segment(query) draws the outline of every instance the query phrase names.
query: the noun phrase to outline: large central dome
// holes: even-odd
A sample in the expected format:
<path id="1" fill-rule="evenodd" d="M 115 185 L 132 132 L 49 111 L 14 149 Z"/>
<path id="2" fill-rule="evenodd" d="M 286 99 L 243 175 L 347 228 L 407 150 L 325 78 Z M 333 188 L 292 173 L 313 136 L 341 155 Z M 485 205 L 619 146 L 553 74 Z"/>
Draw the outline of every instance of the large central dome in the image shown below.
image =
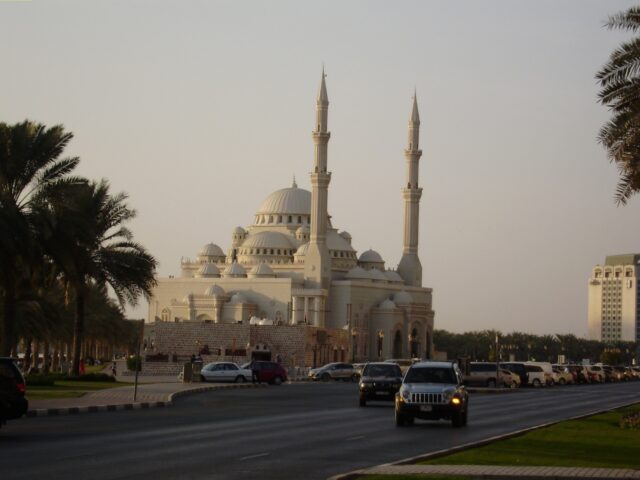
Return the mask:
<path id="1" fill-rule="evenodd" d="M 309 215 L 311 208 L 311 192 L 304 189 L 298 188 L 294 181 L 293 187 L 278 190 L 270 194 L 262 203 L 257 213 L 260 215 L 264 214 Z"/>

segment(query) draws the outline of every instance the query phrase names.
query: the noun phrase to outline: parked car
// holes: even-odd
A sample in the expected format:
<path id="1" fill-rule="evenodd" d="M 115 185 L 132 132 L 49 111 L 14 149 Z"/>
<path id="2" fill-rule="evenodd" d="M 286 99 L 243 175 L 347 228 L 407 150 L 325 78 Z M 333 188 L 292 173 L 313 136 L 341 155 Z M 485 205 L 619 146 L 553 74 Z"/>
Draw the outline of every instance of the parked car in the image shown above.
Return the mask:
<path id="1" fill-rule="evenodd" d="M 557 379 L 556 383 L 560 385 L 570 384 L 574 384 L 575 382 L 573 375 L 569 371 L 565 366 L 553 366 L 553 370 L 555 375 Z"/>
<path id="2" fill-rule="evenodd" d="M 387 359 L 389 360 L 385 360 L 385 362 L 389 362 L 397 364 L 400 368 L 402 372 L 403 376 L 404 375 L 411 365 L 416 362 L 417 359 Z"/>
<path id="3" fill-rule="evenodd" d="M 601 367 L 604 372 L 605 376 L 605 381 L 608 382 L 616 382 L 620 381 L 619 375 L 615 372 L 611 366 L 607 365 L 602 365 Z"/>
<path id="4" fill-rule="evenodd" d="M 534 365 L 541 367 L 544 373 L 544 384 L 547 386 L 551 386 L 555 383 L 553 370 L 550 362 L 527 362 L 527 364 Z"/>
<path id="5" fill-rule="evenodd" d="M 518 374 L 520 378 L 520 385 L 525 387 L 528 383 L 528 379 L 527 372 L 525 366 L 525 362 L 504 362 L 500 363 L 500 367 L 509 370 L 510 372 Z"/>
<path id="6" fill-rule="evenodd" d="M 547 385 L 544 371 L 541 366 L 527 363 L 525 366 L 527 373 L 528 381 L 527 385 L 535 387 L 539 387 Z"/>
<path id="7" fill-rule="evenodd" d="M 558 381 L 557 380 L 558 385 L 569 385 L 577 382 L 573 379 L 573 376 L 567 367 L 563 365 L 553 365 L 553 372 L 556 374 Z"/>
<path id="8" fill-rule="evenodd" d="M 359 385 L 359 405 L 362 407 L 366 406 L 366 401 L 379 400 L 393 401 L 402 383 L 402 372 L 400 366 L 396 364 L 387 362 L 373 362 L 366 364 L 363 370 Z"/>
<path id="9" fill-rule="evenodd" d="M 28 401 L 26 397 L 26 384 L 23 376 L 13 359 L 0 357 L 0 427 L 8 420 L 17 419 L 24 415 L 28 409 Z"/>
<path id="10" fill-rule="evenodd" d="M 253 377 L 253 370 L 257 371 L 258 381 L 276 385 L 280 385 L 288 379 L 287 371 L 283 366 L 276 362 L 266 361 L 257 361 L 255 360 L 245 364 L 241 368 L 251 371 Z"/>
<path id="11" fill-rule="evenodd" d="M 236 364 L 232 362 L 214 362 L 206 365 L 200 370 L 200 377 L 203 382 L 207 381 L 216 382 L 232 382 L 241 383 L 251 381 L 252 377 L 252 371 L 248 369 L 242 369 Z"/>
<path id="12" fill-rule="evenodd" d="M 506 369 L 501 368 L 501 375 L 503 379 L 504 386 L 508 388 L 519 388 L 521 385 L 521 379 L 519 375 Z"/>
<path id="13" fill-rule="evenodd" d="M 415 418 L 430 420 L 449 419 L 454 427 L 466 426 L 467 422 L 469 403 L 468 393 L 463 385 L 463 376 L 456 363 L 452 362 L 439 362 L 426 361 L 416 363 L 410 367 L 403 379 L 402 385 L 395 398 L 395 418 L 396 426 L 402 426 L 413 423 Z"/>
<path id="14" fill-rule="evenodd" d="M 566 366 L 569 370 L 574 376 L 576 383 L 591 383 L 591 382 L 587 369 L 582 365 L 577 365 L 573 364 Z"/>
<path id="15" fill-rule="evenodd" d="M 511 374 L 506 375 L 501 373 L 497 377 L 497 367 L 496 363 L 484 362 L 471 362 L 469 365 L 469 374 L 463 377 L 465 385 L 493 388 L 499 385 L 505 385 L 511 381 Z"/>
<path id="16" fill-rule="evenodd" d="M 327 381 L 331 380 L 358 381 L 358 375 L 352 364 L 346 363 L 331 363 L 321 367 L 309 370 L 308 377 L 312 380 L 318 380 Z"/>
<path id="17" fill-rule="evenodd" d="M 585 366 L 592 383 L 605 383 L 605 371 L 601 366 L 597 365 L 589 365 Z"/>
<path id="18" fill-rule="evenodd" d="M 622 366 L 614 366 L 612 367 L 613 371 L 618 375 L 619 381 L 627 381 L 631 380 L 631 378 L 624 367 Z"/>

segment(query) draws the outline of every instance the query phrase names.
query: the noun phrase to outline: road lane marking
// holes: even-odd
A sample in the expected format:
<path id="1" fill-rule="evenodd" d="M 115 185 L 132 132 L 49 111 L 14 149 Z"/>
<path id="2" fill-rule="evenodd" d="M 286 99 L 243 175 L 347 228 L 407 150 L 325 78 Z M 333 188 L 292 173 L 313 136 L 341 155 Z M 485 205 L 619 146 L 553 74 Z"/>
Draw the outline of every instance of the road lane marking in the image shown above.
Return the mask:
<path id="1" fill-rule="evenodd" d="M 345 440 L 359 440 L 365 438 L 365 436 L 363 435 L 359 435 L 361 436 L 350 437 Z"/>
<path id="2" fill-rule="evenodd" d="M 238 460 L 245 460 L 262 457 L 270 455 L 269 451 L 265 453 L 255 454 L 253 455 L 242 457 Z"/>

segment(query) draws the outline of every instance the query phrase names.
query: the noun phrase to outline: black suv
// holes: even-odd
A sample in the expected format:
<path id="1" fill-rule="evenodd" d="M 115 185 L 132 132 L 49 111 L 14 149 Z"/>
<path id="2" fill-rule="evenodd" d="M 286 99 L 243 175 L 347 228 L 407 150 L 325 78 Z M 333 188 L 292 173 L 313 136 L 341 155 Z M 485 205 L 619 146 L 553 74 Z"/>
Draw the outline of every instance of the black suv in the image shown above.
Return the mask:
<path id="1" fill-rule="evenodd" d="M 466 426 L 467 422 L 469 401 L 467 392 L 463 384 L 463 377 L 456 362 L 434 362 L 426 361 L 417 363 L 411 366 L 405 375 L 402 385 L 395 401 L 395 418 L 397 426 L 402 426 L 406 423 L 412 424 L 415 418 L 429 420 L 450 419 L 453 427 L 459 427 Z"/>
<path id="2" fill-rule="evenodd" d="M 402 382 L 402 375 L 401 368 L 396 364 L 390 363 L 376 362 L 374 363 L 369 363 L 364 367 L 359 385 L 359 405 L 362 407 L 366 406 L 367 400 L 384 400 L 393 401 L 397 392 L 398 392 Z"/>
<path id="3" fill-rule="evenodd" d="M 28 402 L 25 396 L 26 387 L 24 378 L 13 359 L 0 357 L 0 426 L 8 420 L 19 418 L 26 413 L 28 406 Z"/>

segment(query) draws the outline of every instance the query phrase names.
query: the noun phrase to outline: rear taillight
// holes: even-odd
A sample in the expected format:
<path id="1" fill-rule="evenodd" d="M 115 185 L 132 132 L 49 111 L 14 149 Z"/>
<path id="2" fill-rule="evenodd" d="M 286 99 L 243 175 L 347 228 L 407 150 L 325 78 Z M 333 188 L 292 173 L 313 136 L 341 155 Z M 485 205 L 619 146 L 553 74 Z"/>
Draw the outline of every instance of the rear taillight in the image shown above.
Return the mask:
<path id="1" fill-rule="evenodd" d="M 25 383 L 18 383 L 17 386 L 18 389 L 21 394 L 25 394 L 26 390 L 26 386 Z"/>

